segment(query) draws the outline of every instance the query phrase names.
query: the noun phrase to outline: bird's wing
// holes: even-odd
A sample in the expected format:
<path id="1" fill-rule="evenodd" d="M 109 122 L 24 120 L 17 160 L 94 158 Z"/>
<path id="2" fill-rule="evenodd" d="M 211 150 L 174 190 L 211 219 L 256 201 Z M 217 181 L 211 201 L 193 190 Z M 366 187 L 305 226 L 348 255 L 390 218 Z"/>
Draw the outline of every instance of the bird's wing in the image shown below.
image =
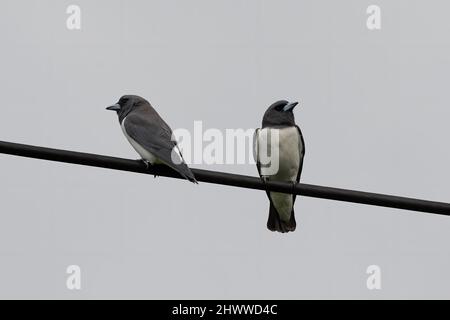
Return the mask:
<path id="1" fill-rule="evenodd" d="M 253 143 L 254 147 L 253 150 L 254 160 L 255 160 L 259 176 L 264 182 L 266 178 L 262 176 L 261 171 L 261 164 L 259 158 L 259 134 L 261 129 L 257 128 L 255 131 L 253 139 Z M 268 197 L 271 202 L 270 192 L 267 190 L 265 190 Z"/>
<path id="2" fill-rule="evenodd" d="M 169 126 L 160 118 L 156 119 L 153 116 L 152 121 L 139 114 L 130 113 L 126 118 L 123 124 L 128 135 L 139 144 L 167 165 L 178 172 L 189 181 L 196 182 L 195 178 L 192 172 L 185 163 L 175 141 L 172 140 L 172 132 Z"/>
<path id="3" fill-rule="evenodd" d="M 257 128 L 253 136 L 253 156 L 257 166 L 258 172 L 261 178 L 261 171 L 259 157 L 259 134 L 260 130 L 261 129 Z"/>
<path id="4" fill-rule="evenodd" d="M 299 161 L 299 166 L 296 180 L 297 184 L 300 180 L 303 164 L 303 160 L 305 153 L 305 145 L 302 133 L 300 128 L 297 124 L 296 126 L 299 134 L 299 150 L 300 154 Z M 296 196 L 297 195 L 293 195 L 293 202 L 295 202 Z"/>

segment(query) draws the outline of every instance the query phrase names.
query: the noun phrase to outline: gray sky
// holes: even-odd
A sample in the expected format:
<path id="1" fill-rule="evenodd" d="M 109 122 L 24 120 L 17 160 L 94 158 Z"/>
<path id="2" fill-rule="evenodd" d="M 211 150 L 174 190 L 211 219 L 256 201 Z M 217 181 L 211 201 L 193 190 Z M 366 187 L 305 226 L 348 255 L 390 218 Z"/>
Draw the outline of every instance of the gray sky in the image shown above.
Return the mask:
<path id="1" fill-rule="evenodd" d="M 103 110 L 126 92 L 145 96 L 172 127 L 192 129 L 194 121 L 202 119 L 204 128 L 257 128 L 267 106 L 277 99 L 300 100 L 295 115 L 305 137 L 306 151 L 302 182 L 449 202 L 450 169 L 448 86 L 450 79 L 450 23 L 447 17 L 450 7 L 447 1 L 237 1 L 92 1 L 2 0 L 0 13 L 2 113 L 0 120 L 0 140 L 24 143 L 131 158 L 138 157 L 122 135 L 116 116 Z M 277 234 L 267 231 L 268 201 L 264 192 L 205 184 L 195 185 L 177 180 L 0 155 L 0 187 L 2 203 L 0 217 L 0 298 L 291 298 L 450 298 L 450 218 L 419 213 L 301 197 L 296 202 L 297 231 L 291 234 Z M 82 290 L 71 291 L 66 288 L 66 267 L 73 264 L 81 266 Z M 381 6 L 381 30 L 371 31 L 366 28 L 366 9 L 371 3 Z M 81 30 L 66 29 L 66 8 L 72 3 L 81 7 Z M 366 268 L 374 264 L 381 268 L 382 290 L 368 290 Z M 201 168 L 256 175 L 256 167 L 248 165 L 196 166 Z"/>

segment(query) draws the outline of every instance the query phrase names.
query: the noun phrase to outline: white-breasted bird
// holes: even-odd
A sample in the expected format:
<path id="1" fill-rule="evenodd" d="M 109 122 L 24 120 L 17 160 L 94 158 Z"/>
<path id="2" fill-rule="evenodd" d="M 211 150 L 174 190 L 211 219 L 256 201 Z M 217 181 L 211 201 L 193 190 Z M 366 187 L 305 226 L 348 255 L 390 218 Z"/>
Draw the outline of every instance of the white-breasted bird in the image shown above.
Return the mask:
<path id="1" fill-rule="evenodd" d="M 130 143 L 147 165 L 163 164 L 169 166 L 186 179 L 197 184 L 194 174 L 186 164 L 176 143 L 172 136 L 172 131 L 165 121 L 159 115 L 147 100 L 141 97 L 133 95 L 126 95 L 121 97 L 117 103 L 107 108 L 107 110 L 116 111 L 118 116 L 120 125 L 125 136 Z"/>
<path id="2" fill-rule="evenodd" d="M 283 99 L 272 104 L 265 113 L 262 122 L 262 128 L 256 130 L 254 140 L 255 159 L 260 177 L 265 181 L 280 181 L 293 183 L 298 183 L 301 175 L 305 150 L 304 140 L 300 129 L 295 122 L 293 111 L 298 102 L 289 103 Z M 269 216 L 266 227 L 270 230 L 284 233 L 296 230 L 296 223 L 294 211 L 295 195 L 277 192 L 266 191 L 270 202 Z M 261 153 L 270 151 L 276 150 L 274 154 L 278 154 L 278 170 L 269 174 L 264 169 L 261 159 L 265 159 L 269 156 Z M 272 145 L 274 135 L 278 137 L 276 146 Z"/>

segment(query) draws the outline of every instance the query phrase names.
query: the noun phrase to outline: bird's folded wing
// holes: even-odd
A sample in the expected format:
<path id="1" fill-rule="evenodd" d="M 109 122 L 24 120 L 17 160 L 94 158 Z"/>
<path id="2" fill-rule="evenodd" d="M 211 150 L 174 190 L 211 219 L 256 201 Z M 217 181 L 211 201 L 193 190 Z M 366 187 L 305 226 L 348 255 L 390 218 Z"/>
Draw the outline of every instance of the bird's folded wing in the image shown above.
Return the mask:
<path id="1" fill-rule="evenodd" d="M 259 128 L 255 130 L 255 131 L 253 139 L 253 153 L 254 159 L 256 163 L 257 168 L 260 178 L 263 179 L 263 177 L 261 173 L 261 165 L 259 157 L 259 136 L 261 128 L 260 130 Z M 268 197 L 271 201 L 270 193 L 268 190 L 265 190 Z"/>
<path id="2" fill-rule="evenodd" d="M 296 127 L 299 134 L 299 150 L 300 154 L 299 161 L 300 161 L 297 175 L 296 182 L 299 183 L 302 171 L 303 164 L 303 160 L 305 153 L 305 145 L 302 133 L 300 128 L 297 124 Z M 295 204 L 296 196 L 296 195 L 293 195 L 293 201 Z"/>
<path id="3" fill-rule="evenodd" d="M 303 164 L 303 160 L 305 153 L 305 145 L 302 133 L 300 127 L 296 125 L 299 135 L 299 149 L 300 155 L 299 160 L 300 160 L 298 172 L 296 181 L 299 182 L 302 170 Z"/>
<path id="4" fill-rule="evenodd" d="M 256 163 L 259 175 L 261 176 L 261 171 L 259 157 L 259 134 L 260 130 L 261 129 L 257 128 L 253 136 L 253 156 Z"/>
<path id="5" fill-rule="evenodd" d="M 124 121 L 124 126 L 128 135 L 140 145 L 150 152 L 169 166 L 173 166 L 182 162 L 180 155 L 178 159 L 172 159 L 172 152 L 176 146 L 176 142 L 172 140 L 172 134 L 171 129 L 159 123 L 155 124 L 137 114 L 129 114 Z M 177 153 L 175 151 L 173 156 L 177 157 Z M 174 160 L 179 160 L 179 163 L 174 163 Z"/>

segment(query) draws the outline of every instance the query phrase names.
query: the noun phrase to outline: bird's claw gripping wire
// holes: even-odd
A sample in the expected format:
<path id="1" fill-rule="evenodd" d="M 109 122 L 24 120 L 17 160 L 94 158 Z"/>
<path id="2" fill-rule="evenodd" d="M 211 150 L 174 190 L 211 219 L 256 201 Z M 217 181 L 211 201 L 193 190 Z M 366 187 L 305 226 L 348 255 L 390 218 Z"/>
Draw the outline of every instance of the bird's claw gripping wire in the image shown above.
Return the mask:
<path id="1" fill-rule="evenodd" d="M 268 190 L 267 183 L 269 180 L 270 179 L 266 176 L 262 176 L 261 179 L 264 184 L 266 193 L 267 192 L 271 192 Z M 289 181 L 291 184 L 291 190 L 290 194 L 295 195 L 295 191 L 297 183 L 296 181 Z"/>
<path id="2" fill-rule="evenodd" d="M 139 161 L 141 161 L 145 166 L 147 170 L 149 170 L 151 166 L 151 164 L 147 161 L 143 159 L 139 159 Z"/>
<path id="3" fill-rule="evenodd" d="M 142 161 L 146 167 L 147 171 L 148 170 L 152 167 L 154 166 L 150 163 L 150 162 L 143 159 L 140 159 L 140 161 Z M 159 177 L 157 174 L 154 174 L 154 178 Z"/>
<path id="4" fill-rule="evenodd" d="M 270 179 L 266 176 L 262 176 L 261 179 L 264 185 L 266 193 L 270 192 L 269 191 L 267 187 L 267 183 L 269 180 Z"/>
<path id="5" fill-rule="evenodd" d="M 297 184 L 297 182 L 295 181 L 291 181 L 291 194 L 294 195 L 295 193 L 295 188 Z"/>

